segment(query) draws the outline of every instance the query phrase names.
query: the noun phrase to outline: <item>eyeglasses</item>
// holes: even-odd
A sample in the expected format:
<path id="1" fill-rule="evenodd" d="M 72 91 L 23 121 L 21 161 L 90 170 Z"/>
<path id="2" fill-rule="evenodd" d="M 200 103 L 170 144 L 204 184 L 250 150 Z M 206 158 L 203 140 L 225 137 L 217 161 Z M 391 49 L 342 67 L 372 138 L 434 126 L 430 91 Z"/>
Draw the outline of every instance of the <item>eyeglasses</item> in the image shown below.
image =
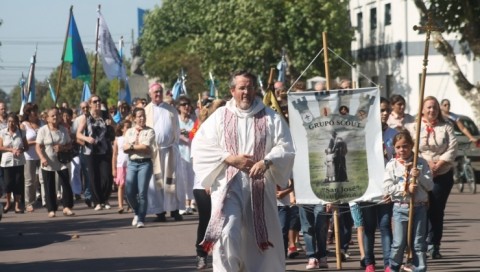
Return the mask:
<path id="1" fill-rule="evenodd" d="M 188 106 L 191 104 L 187 103 L 181 103 L 178 105 L 183 106 Z"/>
<path id="2" fill-rule="evenodd" d="M 101 103 L 101 100 L 92 100 L 91 102 L 95 104 L 96 103 Z"/>

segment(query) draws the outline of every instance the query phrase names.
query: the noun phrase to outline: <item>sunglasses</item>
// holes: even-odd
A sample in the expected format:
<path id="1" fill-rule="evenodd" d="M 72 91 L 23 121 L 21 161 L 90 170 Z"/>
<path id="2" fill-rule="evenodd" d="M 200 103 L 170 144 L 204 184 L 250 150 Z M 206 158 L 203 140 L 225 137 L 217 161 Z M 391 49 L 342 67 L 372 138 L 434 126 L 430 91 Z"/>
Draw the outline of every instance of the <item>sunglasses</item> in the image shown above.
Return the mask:
<path id="1" fill-rule="evenodd" d="M 92 100 L 92 103 L 101 103 L 101 100 Z"/>

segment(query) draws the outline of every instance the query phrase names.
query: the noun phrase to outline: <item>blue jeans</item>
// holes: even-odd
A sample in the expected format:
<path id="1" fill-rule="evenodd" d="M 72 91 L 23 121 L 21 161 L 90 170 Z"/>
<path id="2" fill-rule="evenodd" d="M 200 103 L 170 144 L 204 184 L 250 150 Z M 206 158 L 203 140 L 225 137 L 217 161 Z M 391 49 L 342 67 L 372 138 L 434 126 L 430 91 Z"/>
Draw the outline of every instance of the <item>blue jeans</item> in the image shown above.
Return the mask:
<path id="1" fill-rule="evenodd" d="M 409 213 L 408 205 L 404 207 L 394 203 L 393 212 L 393 241 L 391 249 L 390 264 L 391 271 L 399 271 L 407 244 L 407 237 Z M 427 215 L 427 206 L 423 205 L 414 207 L 414 214 L 412 230 L 413 240 L 413 258 L 412 262 L 415 272 L 422 272 L 427 270 L 426 257 L 426 252 L 427 248 L 426 241 Z"/>
<path id="2" fill-rule="evenodd" d="M 374 248 L 375 240 L 375 231 L 378 225 L 380 230 L 384 267 L 389 266 L 389 261 L 391 250 L 392 237 L 391 224 L 392 212 L 393 204 L 383 204 L 373 205 L 373 203 L 362 203 L 359 205 L 367 207 L 363 207 L 362 211 L 364 219 L 364 239 L 365 261 L 365 265 L 375 264 Z"/>
<path id="3" fill-rule="evenodd" d="M 329 215 L 325 214 L 325 207 L 322 205 L 305 205 L 300 207 L 299 212 L 300 216 L 301 228 L 306 248 L 306 254 L 307 258 L 316 258 L 318 259 L 327 256 L 327 248 L 326 244 L 327 236 L 327 222 L 329 219 Z"/>
<path id="4" fill-rule="evenodd" d="M 351 240 L 352 236 L 353 219 L 352 218 L 349 204 L 341 204 L 337 207 L 339 207 L 339 225 L 340 237 L 341 249 L 347 252 L 349 248 L 349 244 Z"/>
<path id="5" fill-rule="evenodd" d="M 83 178 L 84 184 L 84 196 L 85 200 L 90 200 L 92 199 L 92 195 L 90 189 L 90 185 L 88 172 L 89 170 L 87 167 L 85 156 L 84 154 L 80 153 L 79 158 L 80 156 L 80 167 Z"/>
<path id="6" fill-rule="evenodd" d="M 151 159 L 145 162 L 138 162 L 129 160 L 127 165 L 126 186 L 126 191 L 127 199 L 134 212 L 138 217 L 138 222 L 144 222 L 145 220 L 147 208 L 147 193 L 149 185 L 153 170 L 153 167 Z"/>
<path id="7" fill-rule="evenodd" d="M 281 227 L 285 253 L 286 254 L 288 247 L 288 239 L 289 225 L 290 211 L 290 207 L 288 206 L 277 206 L 280 223 Z"/>

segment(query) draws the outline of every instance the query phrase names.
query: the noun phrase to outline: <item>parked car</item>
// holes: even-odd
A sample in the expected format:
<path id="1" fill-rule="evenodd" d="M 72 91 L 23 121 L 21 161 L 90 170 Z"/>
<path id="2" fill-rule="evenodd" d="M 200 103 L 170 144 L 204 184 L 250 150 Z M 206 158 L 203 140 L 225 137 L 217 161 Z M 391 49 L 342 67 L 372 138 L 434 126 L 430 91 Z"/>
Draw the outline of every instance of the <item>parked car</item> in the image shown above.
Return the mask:
<path id="1" fill-rule="evenodd" d="M 472 166 L 477 173 L 476 174 L 478 178 L 480 174 L 480 146 L 478 146 L 479 142 L 475 143 L 471 143 L 469 139 L 461 132 L 456 124 L 454 124 L 454 133 L 457 138 L 459 149 L 464 148 L 467 156 L 471 161 Z M 460 119 L 463 124 L 469 131 L 474 137 L 480 139 L 480 133 L 478 128 L 473 121 L 473 120 L 466 116 L 459 115 Z M 460 149 L 457 154 L 458 158 L 459 157 L 463 156 L 463 153 Z M 477 182 L 479 181 L 477 177 Z"/>

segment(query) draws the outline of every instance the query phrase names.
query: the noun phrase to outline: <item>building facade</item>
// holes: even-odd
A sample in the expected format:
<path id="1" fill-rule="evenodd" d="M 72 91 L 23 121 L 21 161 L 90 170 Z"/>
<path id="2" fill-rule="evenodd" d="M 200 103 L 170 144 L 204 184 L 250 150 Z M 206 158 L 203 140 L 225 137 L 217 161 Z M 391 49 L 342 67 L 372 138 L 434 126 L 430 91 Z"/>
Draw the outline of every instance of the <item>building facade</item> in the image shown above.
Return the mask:
<path id="1" fill-rule="evenodd" d="M 350 0 L 350 13 L 352 25 L 355 29 L 355 38 L 352 44 L 352 53 L 355 59 L 356 67 L 352 73 L 352 77 L 359 87 L 372 86 L 371 80 L 381 87 L 381 95 L 388 98 L 393 94 L 401 94 L 407 99 L 407 112 L 417 114 L 418 108 L 420 84 L 424 57 L 426 34 L 412 29 L 414 25 L 420 25 L 420 14 L 413 1 L 409 0 Z M 437 52 L 430 40 L 430 46 L 425 87 L 425 96 L 432 95 L 441 100 L 446 98 L 452 101 L 451 111 L 460 114 L 473 118 L 472 109 L 466 101 L 459 93 L 449 73 L 448 67 L 443 56 Z M 474 61 L 473 54 L 469 52 L 468 45 L 459 43 L 459 35 L 442 33 L 444 37 L 454 49 L 458 64 L 469 81 L 476 84 L 480 79 L 480 61 Z M 479 120 L 474 119 L 478 125 Z"/>

